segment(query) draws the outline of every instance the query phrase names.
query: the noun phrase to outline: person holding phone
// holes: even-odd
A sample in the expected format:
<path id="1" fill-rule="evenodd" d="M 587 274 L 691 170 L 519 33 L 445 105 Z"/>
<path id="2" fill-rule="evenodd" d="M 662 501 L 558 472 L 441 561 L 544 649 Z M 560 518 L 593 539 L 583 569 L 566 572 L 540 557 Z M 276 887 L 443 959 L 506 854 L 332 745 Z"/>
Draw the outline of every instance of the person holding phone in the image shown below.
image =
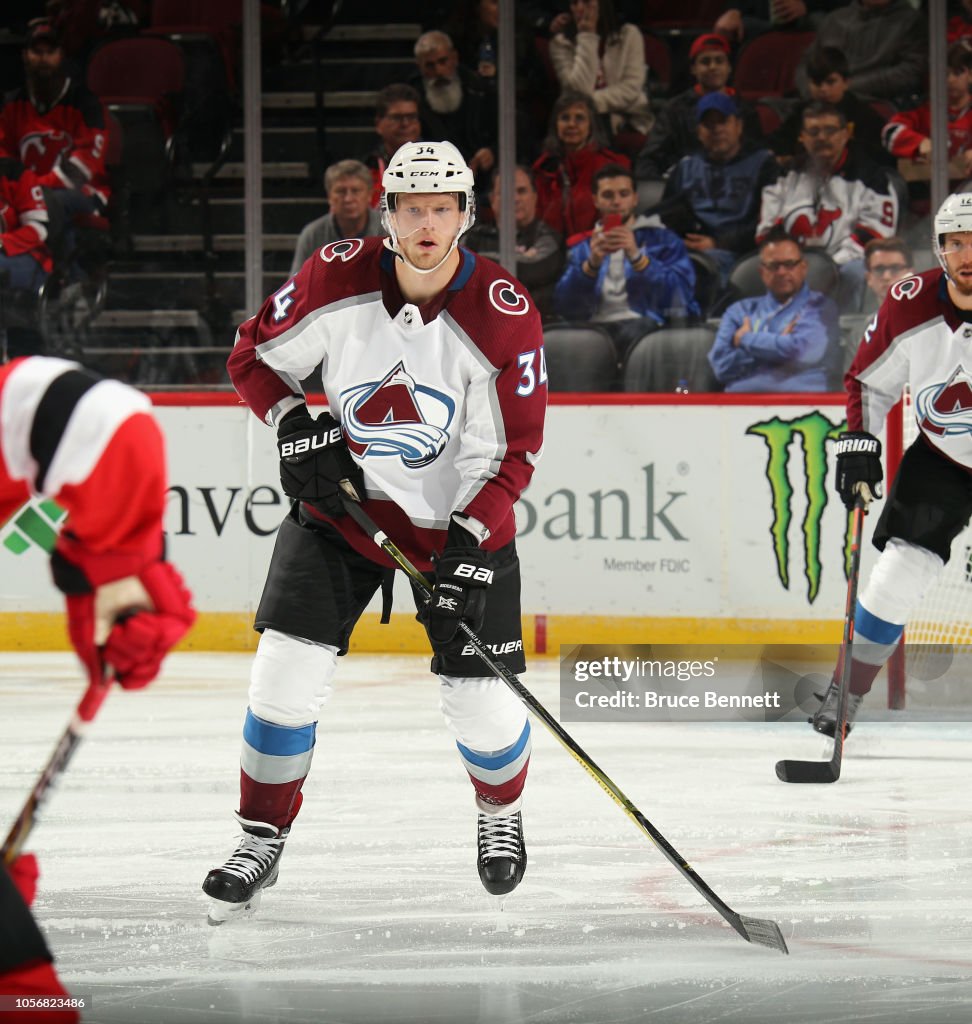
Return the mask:
<path id="1" fill-rule="evenodd" d="M 694 294 L 695 274 L 684 243 L 656 218 L 636 215 L 638 197 L 631 171 L 617 163 L 600 168 L 592 178 L 593 199 L 600 217 L 592 230 L 572 239 L 566 269 L 555 288 L 554 311 L 572 324 L 569 329 L 554 329 L 545 334 L 548 368 L 553 390 L 613 390 L 620 362 L 639 339 L 674 320 L 683 321 L 700 313 Z M 592 332 L 601 339 L 591 341 L 607 354 L 602 366 L 593 369 L 575 356 L 586 344 L 579 336 L 589 337 Z"/>

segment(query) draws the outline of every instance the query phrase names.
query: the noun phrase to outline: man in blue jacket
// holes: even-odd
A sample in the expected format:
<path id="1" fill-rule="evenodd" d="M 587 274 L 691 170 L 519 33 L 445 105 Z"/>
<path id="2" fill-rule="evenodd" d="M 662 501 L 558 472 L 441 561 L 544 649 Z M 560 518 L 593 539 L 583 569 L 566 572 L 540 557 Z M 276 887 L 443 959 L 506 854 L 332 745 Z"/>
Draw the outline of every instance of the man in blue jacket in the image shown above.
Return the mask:
<path id="1" fill-rule="evenodd" d="M 742 299 L 729 307 L 723 317 L 708 359 L 716 376 L 727 392 L 825 392 L 837 367 L 838 310 L 833 300 L 819 292 L 811 291 L 806 283 L 807 266 L 801 245 L 777 226 L 769 232 L 760 247 L 760 273 L 767 292 L 761 296 Z"/>
<path id="2" fill-rule="evenodd" d="M 554 291 L 554 313 L 572 323 L 570 328 L 544 334 L 551 385 L 554 390 L 613 390 L 620 360 L 641 338 L 673 320 L 681 321 L 700 312 L 695 297 L 695 272 L 683 242 L 655 217 L 635 216 L 638 194 L 630 169 L 611 163 L 598 170 L 591 181 L 594 200 L 600 218 L 592 231 L 568 238 L 568 264 Z M 598 343 L 605 355 L 598 365 L 587 366 L 581 361 Z M 596 384 L 585 377 L 595 375 Z"/>
<path id="3" fill-rule="evenodd" d="M 735 261 L 753 250 L 763 188 L 777 180 L 780 168 L 770 150 L 744 141 L 742 116 L 733 97 L 721 92 L 712 92 L 702 97 L 696 107 L 701 150 L 683 156 L 667 179 L 662 202 L 655 211 L 666 225 L 681 236 L 689 250 L 705 254 L 717 267 L 724 286 Z"/>
<path id="4" fill-rule="evenodd" d="M 658 219 L 635 215 L 638 197 L 631 171 L 617 164 L 609 164 L 598 170 L 591 181 L 594 199 L 600 218 L 593 231 L 568 238 L 568 265 L 555 290 L 555 311 L 567 319 L 610 323 L 646 318 L 658 327 L 672 318 L 699 314 L 694 295 L 695 273 L 684 245 L 675 234 L 662 226 Z"/>

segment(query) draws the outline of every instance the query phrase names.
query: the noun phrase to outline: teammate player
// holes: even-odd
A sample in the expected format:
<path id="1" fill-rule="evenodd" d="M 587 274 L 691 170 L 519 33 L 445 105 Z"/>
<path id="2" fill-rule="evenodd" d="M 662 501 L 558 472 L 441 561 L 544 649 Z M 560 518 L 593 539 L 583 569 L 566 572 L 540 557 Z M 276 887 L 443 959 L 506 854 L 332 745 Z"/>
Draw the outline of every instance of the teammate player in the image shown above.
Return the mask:
<path id="1" fill-rule="evenodd" d="M 239 820 L 244 832 L 236 852 L 203 882 L 214 924 L 253 904 L 262 889 L 275 884 L 282 848 L 301 805 L 301 787 L 310 768 L 319 710 L 330 695 L 337 657 L 346 653 L 355 622 L 394 566 L 344 512 L 338 483 L 344 478 L 382 529 L 423 572 L 434 572 L 435 588 L 424 620 L 430 639 L 442 710 L 474 787 L 478 816 L 478 871 L 487 891 L 504 895 L 519 884 L 527 863 L 520 808 L 531 748 L 530 729 L 522 703 L 465 647 L 458 620 L 466 621 L 515 673 L 524 670 L 513 504 L 527 485 L 541 448 L 547 391 L 539 316 L 523 287 L 494 263 L 456 246 L 474 219 L 473 175 L 453 144 L 408 143 L 397 151 L 383 175 L 382 214 L 388 239 L 346 240 L 326 245 L 240 329 L 228 367 L 235 387 L 255 414 L 277 428 L 283 490 L 296 501 L 280 528 L 255 626 L 262 634 L 252 668 L 243 739 Z M 297 382 L 322 362 L 328 410 L 314 421 Z"/>
<path id="2" fill-rule="evenodd" d="M 881 444 L 875 436 L 906 383 L 910 385 L 919 435 L 906 452 L 873 535 L 874 545 L 882 552 L 858 601 L 848 703 L 848 725 L 854 720 L 863 699 L 900 638 L 906 620 L 949 559 L 952 541 L 967 525 L 972 514 L 972 367 L 972 192 L 949 195 L 935 216 L 932 243 L 942 268 L 907 277 L 895 283 L 867 330 L 846 377 L 848 431 L 837 440 L 837 490 L 849 509 L 859 493 L 866 502 L 881 495 Z M 816 730 L 833 736 L 837 714 L 837 685 L 833 681 L 812 721 Z"/>
<path id="3" fill-rule="evenodd" d="M 66 595 L 69 637 L 91 680 L 102 680 L 108 671 L 127 689 L 144 687 L 156 676 L 166 653 L 190 628 L 196 616 L 180 575 L 164 558 L 162 519 L 165 504 L 166 480 L 163 440 L 146 397 L 126 385 L 101 378 L 72 362 L 35 356 L 0 366 L 0 525 L 33 494 L 55 499 L 69 513 L 51 561 L 54 582 Z M 37 875 L 36 862 L 30 854 L 15 861 L 10 875 L 0 866 L 0 994 L 65 995 L 52 966 L 52 957 L 28 909 Z M 33 1012 L 4 1019 L 77 1020 L 75 1014 Z"/>

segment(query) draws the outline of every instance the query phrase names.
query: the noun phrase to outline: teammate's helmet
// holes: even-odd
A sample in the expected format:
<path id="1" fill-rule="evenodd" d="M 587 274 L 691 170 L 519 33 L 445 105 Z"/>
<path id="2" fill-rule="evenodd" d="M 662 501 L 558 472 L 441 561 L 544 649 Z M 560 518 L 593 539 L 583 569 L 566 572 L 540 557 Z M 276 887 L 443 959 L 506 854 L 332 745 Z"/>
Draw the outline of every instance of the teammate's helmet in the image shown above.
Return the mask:
<path id="1" fill-rule="evenodd" d="M 942 252 L 942 247 L 945 235 L 956 232 L 972 232 L 972 193 L 954 193 L 948 196 L 935 215 L 933 229 L 933 249 L 946 274 L 950 273 Z"/>

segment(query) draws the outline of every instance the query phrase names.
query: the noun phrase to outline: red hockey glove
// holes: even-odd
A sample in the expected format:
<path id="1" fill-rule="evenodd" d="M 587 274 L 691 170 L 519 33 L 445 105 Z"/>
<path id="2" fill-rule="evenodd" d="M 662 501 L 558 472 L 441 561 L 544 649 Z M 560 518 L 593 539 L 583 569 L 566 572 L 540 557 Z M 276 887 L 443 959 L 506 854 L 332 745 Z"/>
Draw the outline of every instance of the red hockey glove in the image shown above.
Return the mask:
<path id="1" fill-rule="evenodd" d="M 34 960 L 12 970 L 0 974 L 0 993 L 23 997 L 35 997 L 40 1004 L 54 997 L 66 1002 L 69 1008 L 57 1009 L 49 1006 L 39 1009 L 9 1011 L 3 1015 L 4 1024 L 79 1024 L 81 1017 L 78 1009 L 70 1008 L 71 995 L 64 988 L 52 962 Z"/>
<path id="2" fill-rule="evenodd" d="M 136 576 L 106 584 L 94 592 L 67 595 L 67 612 L 69 637 L 92 682 L 103 681 L 106 663 L 125 689 L 143 688 L 157 676 L 166 653 L 189 631 L 197 616 L 191 604 L 191 596 L 177 570 L 168 562 L 158 561 L 149 565 Z"/>
<path id="3" fill-rule="evenodd" d="M 151 610 L 139 610 L 116 621 L 109 634 L 103 650 L 104 659 L 114 672 L 123 688 L 132 689 L 143 688 L 158 675 L 164 657 L 187 633 L 195 621 L 196 613 L 191 604 L 191 595 L 178 571 L 169 562 L 155 562 L 141 573 L 138 578 L 151 600 Z"/>

